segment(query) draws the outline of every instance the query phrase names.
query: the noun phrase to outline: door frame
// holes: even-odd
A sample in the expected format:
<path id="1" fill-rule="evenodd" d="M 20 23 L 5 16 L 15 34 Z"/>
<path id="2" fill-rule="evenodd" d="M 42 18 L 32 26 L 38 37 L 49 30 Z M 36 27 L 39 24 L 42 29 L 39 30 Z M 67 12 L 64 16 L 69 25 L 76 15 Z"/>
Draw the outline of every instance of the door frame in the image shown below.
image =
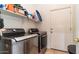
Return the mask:
<path id="1" fill-rule="evenodd" d="M 71 17 L 72 23 L 71 21 L 72 31 L 73 37 L 72 36 L 73 39 L 72 38 L 72 42 L 73 40 L 75 36 L 76 29 L 76 25 L 74 24 L 76 24 L 75 17 L 75 5 L 71 5 L 68 7 L 64 7 L 55 9 L 51 9 L 49 12 L 51 16 L 51 12 L 54 11 L 65 9 L 70 8 Z M 50 34 L 50 49 L 51 47 L 51 32 Z M 50 29 L 51 27 L 51 22 L 50 23 Z M 51 21 L 51 17 L 50 16 L 50 21 Z M 74 42 L 73 41 L 73 43 L 74 43 Z"/>

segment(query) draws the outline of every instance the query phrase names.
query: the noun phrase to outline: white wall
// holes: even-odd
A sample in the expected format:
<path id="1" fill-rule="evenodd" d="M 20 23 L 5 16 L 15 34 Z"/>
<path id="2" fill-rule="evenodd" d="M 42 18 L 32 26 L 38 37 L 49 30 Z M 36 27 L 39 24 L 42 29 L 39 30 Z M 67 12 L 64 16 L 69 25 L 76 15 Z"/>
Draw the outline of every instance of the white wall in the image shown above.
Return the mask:
<path id="1" fill-rule="evenodd" d="M 76 15 L 75 13 L 76 17 L 76 36 L 79 36 L 79 4 L 77 5 L 76 6 L 76 11 L 75 9 L 76 13 Z"/>
<path id="2" fill-rule="evenodd" d="M 50 18 L 51 20 L 50 15 L 50 11 L 56 9 L 64 7 L 69 7 L 71 5 L 66 5 L 58 4 L 60 5 L 55 4 L 57 5 L 49 4 L 51 5 L 46 4 L 42 5 L 44 4 L 38 4 L 34 6 L 37 10 L 39 10 L 40 13 L 42 17 L 43 21 L 42 22 L 37 24 L 37 26 L 40 30 L 45 31 L 47 31 L 48 39 L 47 44 L 48 42 L 48 48 L 50 48 L 50 41 L 51 43 L 50 36 Z"/>
<path id="3" fill-rule="evenodd" d="M 27 32 L 28 28 L 32 28 L 30 27 L 34 28 L 32 27 L 36 28 L 35 23 L 30 20 L 29 20 L 26 18 L 19 17 L 15 17 L 10 15 L 2 14 L 1 16 L 4 20 L 4 28 L 24 28 Z M 26 7 L 25 6 L 26 9 L 31 10 L 32 6 L 33 5 L 25 5 Z"/>
<path id="4" fill-rule="evenodd" d="M 35 23 L 29 20 L 25 19 L 15 19 L 16 20 L 16 25 L 17 24 L 23 24 L 21 25 L 17 25 L 17 27 L 24 27 L 26 30 L 27 32 L 27 29 L 32 27 L 36 27 L 43 31 L 47 31 L 48 39 L 47 44 L 48 42 L 48 48 L 50 48 L 50 41 L 51 43 L 50 36 L 50 10 L 52 10 L 60 8 L 72 6 L 70 5 L 66 5 L 58 4 L 60 5 L 55 4 L 57 5 L 53 5 L 49 4 L 51 5 L 43 4 L 45 5 L 41 4 L 35 4 L 31 5 L 22 5 L 26 8 L 27 8 L 28 11 L 33 13 L 36 9 L 39 11 L 42 17 L 43 21 L 40 23 L 35 24 Z M 75 6 L 76 10 L 75 8 L 76 15 L 73 16 L 73 17 L 77 16 L 76 17 L 75 21 L 73 18 L 74 22 L 76 21 L 76 22 L 73 26 L 76 24 L 76 36 L 79 36 L 79 4 Z M 19 20 L 21 22 L 17 23 L 18 20 Z M 12 22 L 15 22 L 15 21 L 9 20 Z M 10 26 L 14 27 L 12 25 L 12 24 L 11 22 L 11 24 Z M 74 12 L 73 10 L 72 12 Z M 7 20 L 6 21 L 7 23 Z M 14 25 L 15 27 L 15 24 Z M 75 28 L 75 27 L 74 26 L 74 28 Z"/>
<path id="5" fill-rule="evenodd" d="M 21 18 L 15 17 L 14 17 L 7 15 L 2 15 L 3 20 L 4 18 L 5 28 L 8 27 L 15 28 L 16 27 L 21 28 L 25 28 L 26 31 L 29 29 L 27 28 L 36 27 L 43 31 L 47 31 L 48 39 L 47 44 L 48 42 L 48 48 L 50 48 L 50 40 L 51 42 L 50 37 L 50 10 L 59 9 L 57 8 L 67 7 L 71 5 L 61 5 L 63 4 L 57 5 L 58 4 L 54 5 L 50 4 L 51 5 L 45 4 L 32 4 L 30 5 L 24 4 L 21 5 L 24 6 L 28 11 L 33 13 L 35 10 L 36 9 L 39 11 L 42 17 L 43 21 L 41 23 L 37 23 L 37 24 L 31 21 L 26 18 L 23 18 L 19 17 Z M 79 6 L 78 8 L 77 12 L 79 10 Z M 77 13 L 78 14 L 79 16 L 79 13 Z M 77 17 L 79 20 L 78 16 Z M 77 21 L 78 21 L 78 20 L 77 19 Z M 79 28 L 79 27 L 78 26 L 78 28 Z"/>
<path id="6" fill-rule="evenodd" d="M 75 36 L 76 34 L 75 38 L 79 38 L 79 5 L 78 3 L 75 7 L 75 15 L 76 25 L 75 23 L 76 27 L 75 26 L 76 30 Z M 79 54 L 79 43 L 75 43 L 76 45 L 76 53 Z"/>

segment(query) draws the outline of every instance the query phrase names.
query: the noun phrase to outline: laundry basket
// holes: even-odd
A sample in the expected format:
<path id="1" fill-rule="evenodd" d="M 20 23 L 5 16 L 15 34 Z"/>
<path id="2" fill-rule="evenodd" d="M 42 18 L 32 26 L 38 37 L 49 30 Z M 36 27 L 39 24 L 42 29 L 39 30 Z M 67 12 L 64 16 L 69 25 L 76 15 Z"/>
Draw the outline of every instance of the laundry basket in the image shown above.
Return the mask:
<path id="1" fill-rule="evenodd" d="M 69 44 L 68 49 L 69 54 L 76 54 L 76 45 L 70 45 Z"/>

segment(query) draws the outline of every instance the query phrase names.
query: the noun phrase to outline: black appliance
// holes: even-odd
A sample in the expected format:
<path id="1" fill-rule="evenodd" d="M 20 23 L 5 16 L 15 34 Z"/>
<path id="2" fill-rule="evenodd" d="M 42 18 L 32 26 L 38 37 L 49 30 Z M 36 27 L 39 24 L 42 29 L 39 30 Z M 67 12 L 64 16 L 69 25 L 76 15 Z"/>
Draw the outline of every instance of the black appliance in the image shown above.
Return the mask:
<path id="1" fill-rule="evenodd" d="M 47 48 L 47 32 L 43 31 L 40 31 L 36 28 L 30 28 L 28 31 L 29 34 L 38 34 L 38 52 L 41 53 L 45 53 L 45 52 Z"/>
<path id="2" fill-rule="evenodd" d="M 0 28 L 1 30 L 4 26 L 3 20 L 4 19 L 0 18 Z"/>
<path id="3" fill-rule="evenodd" d="M 28 31 L 29 34 L 35 34 L 39 32 L 40 31 L 36 28 L 30 28 Z"/>
<path id="4" fill-rule="evenodd" d="M 25 30 L 21 28 L 5 28 L 5 31 L 2 31 L 2 36 L 5 37 L 18 37 L 26 35 L 25 34 Z"/>

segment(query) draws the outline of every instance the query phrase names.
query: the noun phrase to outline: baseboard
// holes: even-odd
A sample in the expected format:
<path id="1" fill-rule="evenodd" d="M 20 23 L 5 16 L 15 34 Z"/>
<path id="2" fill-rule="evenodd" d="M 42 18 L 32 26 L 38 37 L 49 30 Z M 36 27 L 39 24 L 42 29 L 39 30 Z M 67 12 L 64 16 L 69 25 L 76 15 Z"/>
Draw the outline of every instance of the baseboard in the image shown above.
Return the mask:
<path id="1" fill-rule="evenodd" d="M 59 50 L 57 49 L 52 48 L 50 49 L 59 51 L 68 53 L 68 51 Z"/>

